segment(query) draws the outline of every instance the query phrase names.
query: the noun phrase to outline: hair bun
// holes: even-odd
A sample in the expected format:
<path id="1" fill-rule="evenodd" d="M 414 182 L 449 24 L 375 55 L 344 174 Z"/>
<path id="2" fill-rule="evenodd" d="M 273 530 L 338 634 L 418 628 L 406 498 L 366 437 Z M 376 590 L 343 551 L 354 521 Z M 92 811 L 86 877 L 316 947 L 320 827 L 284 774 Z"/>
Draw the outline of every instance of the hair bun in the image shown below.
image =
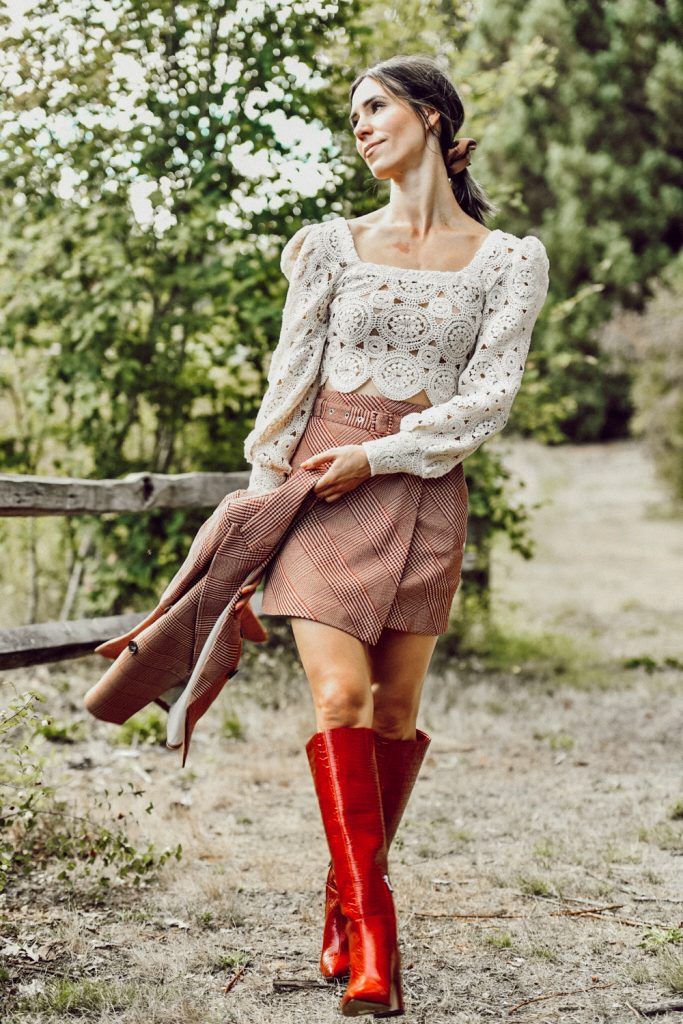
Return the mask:
<path id="1" fill-rule="evenodd" d="M 472 138 L 454 139 L 453 145 L 449 148 L 447 156 L 447 165 L 449 177 L 453 177 L 465 170 L 471 162 L 470 152 L 476 148 L 477 144 L 476 140 Z"/>

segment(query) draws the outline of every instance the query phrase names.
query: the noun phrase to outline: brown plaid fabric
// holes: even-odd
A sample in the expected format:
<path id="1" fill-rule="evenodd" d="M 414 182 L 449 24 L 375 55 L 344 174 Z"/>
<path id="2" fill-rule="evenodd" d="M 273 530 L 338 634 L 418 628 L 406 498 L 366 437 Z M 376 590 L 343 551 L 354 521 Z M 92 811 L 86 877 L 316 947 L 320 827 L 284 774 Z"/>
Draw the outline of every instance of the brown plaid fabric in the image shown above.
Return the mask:
<path id="1" fill-rule="evenodd" d="M 268 564 L 261 611 L 266 614 L 308 618 L 335 626 L 370 644 L 376 644 L 384 627 L 425 635 L 439 635 L 447 630 L 451 603 L 459 583 L 467 527 L 468 491 L 461 463 L 442 477 L 426 479 L 408 473 L 377 474 L 330 504 L 318 498 L 297 515 L 281 546 Z M 292 460 L 293 473 L 308 456 L 332 447 L 356 443 L 398 431 L 402 416 L 415 411 L 417 405 L 380 396 L 321 390 Z"/>
<path id="2" fill-rule="evenodd" d="M 85 706 L 96 718 L 119 724 L 175 686 L 185 685 L 190 688 L 184 731 L 182 765 L 186 762 L 192 730 L 230 677 L 235 674 L 242 650 L 241 621 L 233 613 L 244 586 L 261 573 L 299 512 L 317 498 L 310 492 L 323 470 L 293 473 L 279 488 L 257 496 L 238 489 L 225 496 L 195 536 L 185 561 L 168 585 L 155 609 L 128 633 L 99 645 L 94 651 L 115 661 L 85 696 Z"/>
<path id="3" fill-rule="evenodd" d="M 458 585 L 466 527 L 467 490 L 461 465 L 444 476 L 427 480 L 408 474 L 389 474 L 371 478 L 332 504 L 318 498 L 311 490 L 325 470 L 299 470 L 300 463 L 311 453 L 397 431 L 402 416 L 415 411 L 415 405 L 374 396 L 321 392 L 293 459 L 291 476 L 278 488 L 256 496 L 240 489 L 225 496 L 197 533 L 183 563 L 163 593 L 156 608 L 130 632 L 99 645 L 95 651 L 113 662 L 84 698 L 86 708 L 98 719 L 120 724 L 152 701 L 163 703 L 163 695 L 175 686 L 184 686 L 187 697 L 181 764 L 186 763 L 193 728 L 237 669 L 242 649 L 243 632 L 233 609 L 245 586 L 266 569 L 268 573 L 262 603 L 263 613 L 306 617 L 336 626 L 370 643 L 376 643 L 383 627 L 433 635 L 446 631 L 452 597 Z"/>

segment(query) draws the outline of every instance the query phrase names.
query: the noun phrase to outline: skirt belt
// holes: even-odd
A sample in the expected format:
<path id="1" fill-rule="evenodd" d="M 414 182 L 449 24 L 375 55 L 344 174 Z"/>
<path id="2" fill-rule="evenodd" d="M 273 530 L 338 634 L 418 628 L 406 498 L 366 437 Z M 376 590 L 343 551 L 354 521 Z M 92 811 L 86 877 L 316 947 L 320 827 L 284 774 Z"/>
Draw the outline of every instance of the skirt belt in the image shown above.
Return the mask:
<path id="1" fill-rule="evenodd" d="M 389 434 L 397 432 L 402 418 L 407 413 L 391 413 L 378 409 L 370 410 L 355 404 L 341 404 L 336 400 L 316 398 L 311 415 L 335 422 L 364 428 L 374 433 Z M 415 412 L 423 407 L 416 405 Z"/>

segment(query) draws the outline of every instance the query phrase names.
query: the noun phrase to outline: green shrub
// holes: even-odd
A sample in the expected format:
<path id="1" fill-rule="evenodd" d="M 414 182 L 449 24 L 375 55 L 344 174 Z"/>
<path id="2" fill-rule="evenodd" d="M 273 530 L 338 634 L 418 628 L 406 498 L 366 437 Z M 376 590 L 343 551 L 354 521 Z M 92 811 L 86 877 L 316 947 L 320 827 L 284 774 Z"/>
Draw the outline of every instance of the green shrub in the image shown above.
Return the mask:
<path id="1" fill-rule="evenodd" d="M 153 705 L 131 717 L 118 728 L 116 735 L 116 742 L 121 745 L 134 746 L 142 745 L 165 746 L 167 733 L 167 716 L 158 706 Z"/>
<path id="2" fill-rule="evenodd" d="M 125 828 L 132 815 L 114 812 L 107 791 L 84 814 L 76 814 L 66 800 L 60 797 L 56 786 L 46 784 L 44 777 L 45 759 L 38 754 L 33 745 L 34 738 L 44 730 L 45 724 L 35 705 L 43 700 L 40 695 L 31 690 L 15 695 L 6 708 L 0 710 L 0 868 L 0 892 L 14 879 L 51 865 L 59 868 L 58 879 L 70 880 L 78 868 L 88 875 L 96 869 L 100 885 L 106 887 L 110 881 L 109 867 L 120 878 L 130 877 L 136 885 L 144 875 L 157 869 L 171 857 L 181 859 L 182 846 L 157 852 L 152 842 L 141 848 L 136 847 Z M 145 792 L 129 784 L 131 796 L 142 798 Z M 153 807 L 149 803 L 146 809 L 149 813 Z"/>

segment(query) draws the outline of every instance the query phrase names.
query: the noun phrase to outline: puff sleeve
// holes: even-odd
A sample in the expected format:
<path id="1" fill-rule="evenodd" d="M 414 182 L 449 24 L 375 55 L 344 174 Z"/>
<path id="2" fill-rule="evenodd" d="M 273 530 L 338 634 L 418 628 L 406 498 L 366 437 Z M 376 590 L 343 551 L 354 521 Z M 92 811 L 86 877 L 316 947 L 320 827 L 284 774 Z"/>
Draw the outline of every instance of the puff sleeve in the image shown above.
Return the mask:
<path id="1" fill-rule="evenodd" d="M 267 376 L 268 386 L 251 431 L 245 439 L 244 457 L 253 465 L 247 489 L 259 493 L 272 489 L 282 484 L 291 471 L 290 459 L 307 424 L 317 391 L 320 363 L 327 335 L 327 325 L 337 266 L 332 248 L 325 245 L 324 222 L 302 226 L 289 240 L 282 250 L 280 266 L 289 283 L 283 313 L 279 341 L 273 353 Z"/>
<path id="2" fill-rule="evenodd" d="M 536 236 L 528 235 L 519 240 L 504 268 L 487 291 L 481 324 L 472 356 L 462 371 L 455 396 L 420 413 L 410 413 L 401 420 L 399 432 L 363 442 L 373 476 L 386 473 L 405 472 L 427 478 L 444 475 L 476 450 L 486 439 L 503 429 L 508 419 L 514 399 L 520 387 L 534 324 L 545 302 L 549 283 L 549 262 L 544 245 Z"/>

